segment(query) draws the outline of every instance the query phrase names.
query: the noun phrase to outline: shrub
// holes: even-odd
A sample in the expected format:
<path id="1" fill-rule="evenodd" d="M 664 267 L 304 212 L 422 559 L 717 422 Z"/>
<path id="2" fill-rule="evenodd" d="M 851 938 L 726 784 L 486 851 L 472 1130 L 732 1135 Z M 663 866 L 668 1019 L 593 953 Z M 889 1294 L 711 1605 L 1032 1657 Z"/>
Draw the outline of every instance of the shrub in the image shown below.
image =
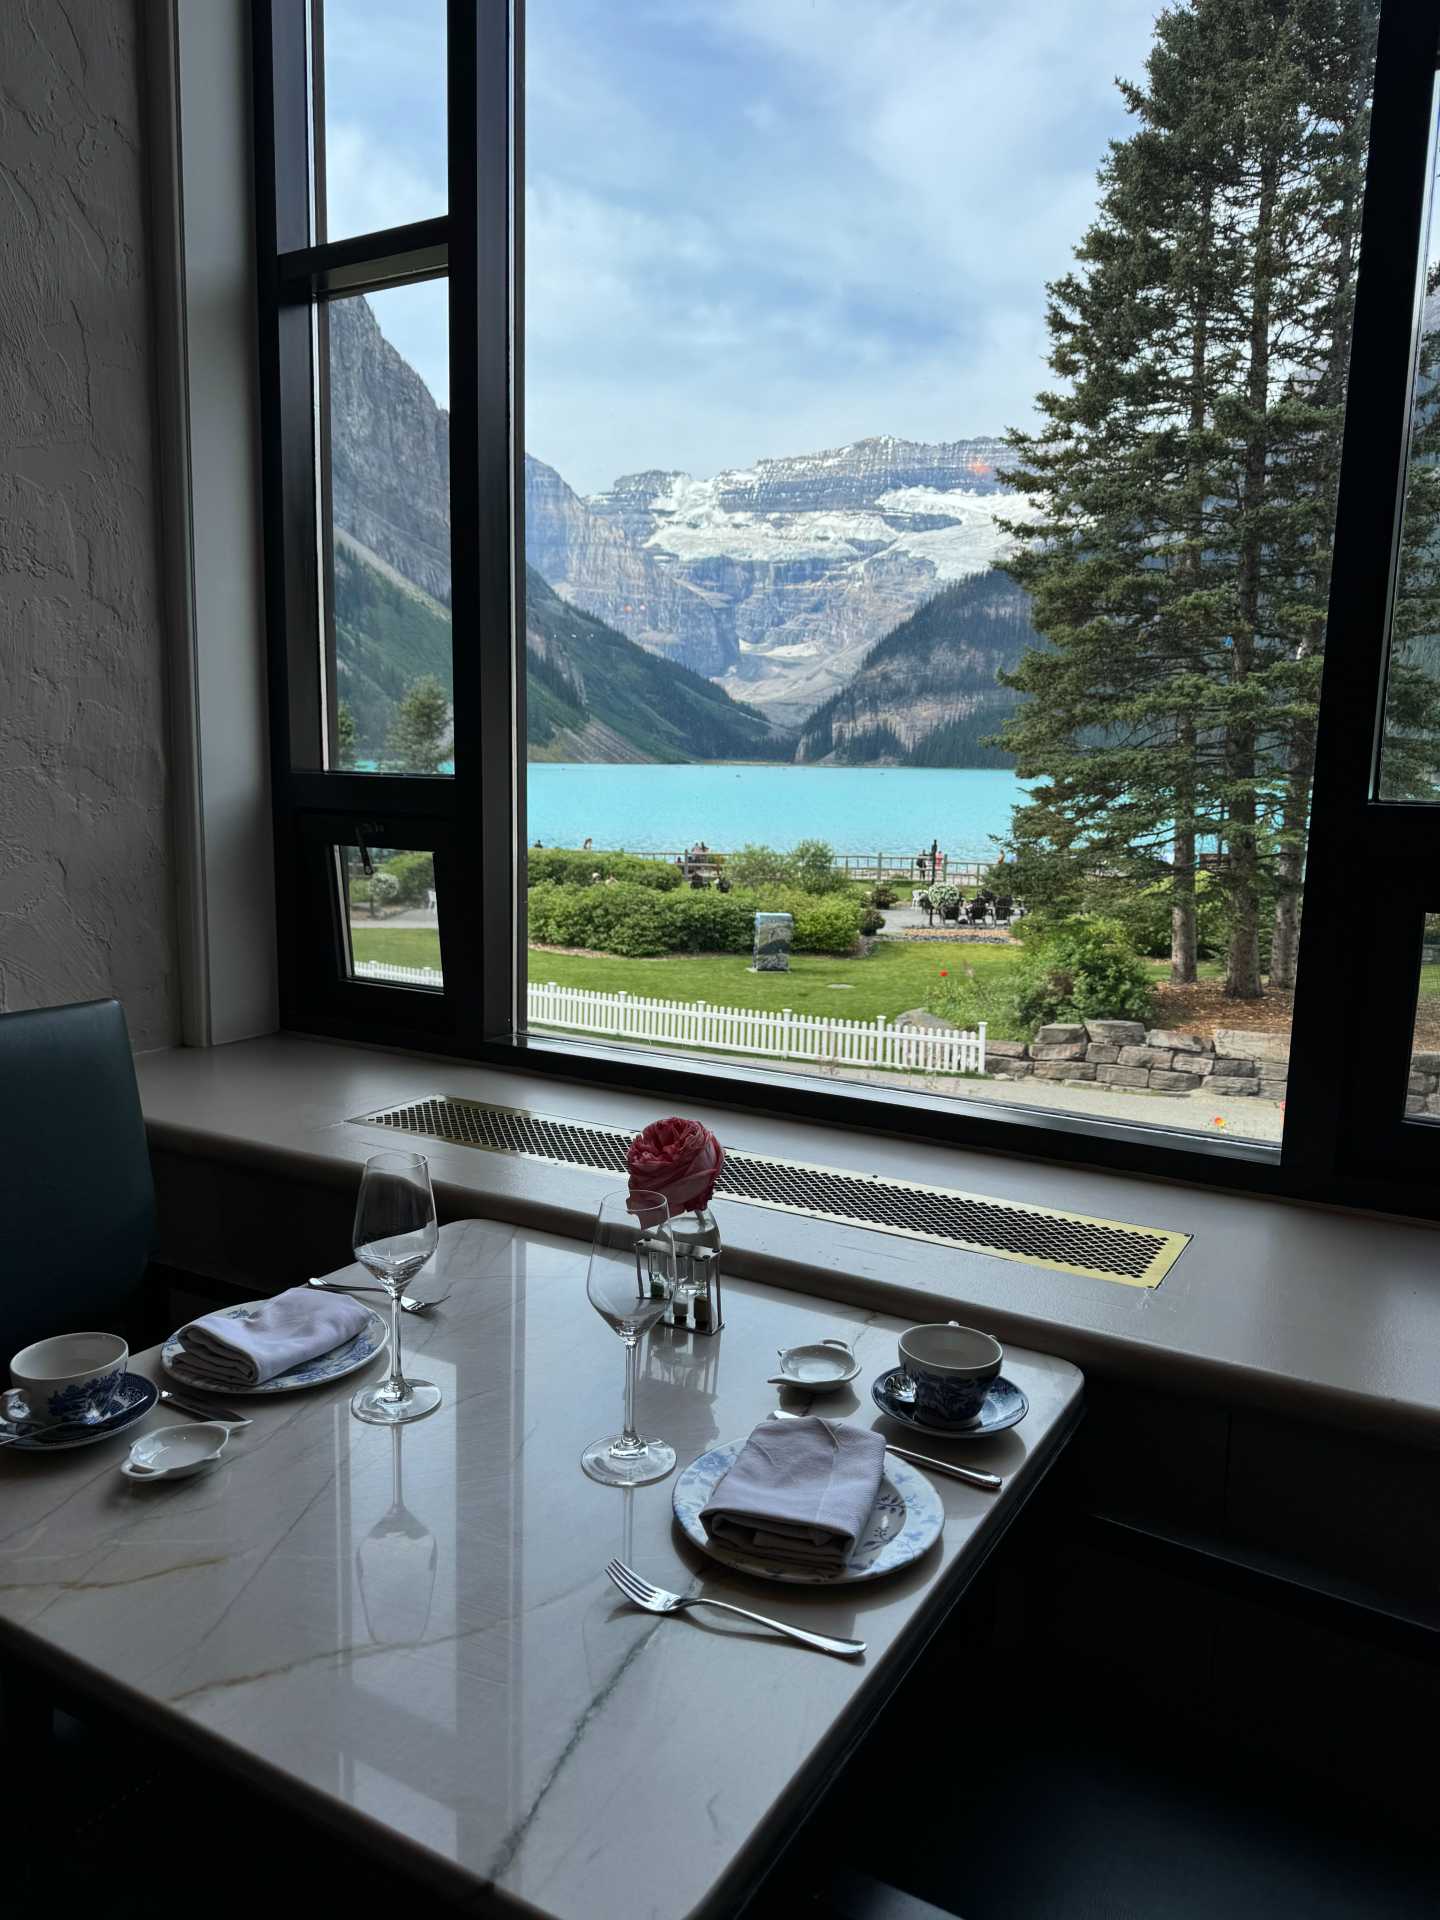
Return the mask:
<path id="1" fill-rule="evenodd" d="M 362 894 L 368 901 L 372 915 L 378 915 L 382 907 L 393 903 L 399 898 L 401 887 L 399 879 L 392 873 L 378 866 L 367 881 L 362 875 L 361 887 Z"/>
<path id="2" fill-rule="evenodd" d="M 662 893 L 641 885 L 571 887 L 546 881 L 529 889 L 529 936 L 536 944 L 579 947 L 636 957 L 674 952 L 750 952 L 756 911 L 789 911 L 794 919 L 794 943 L 796 951 L 846 953 L 855 946 L 861 910 L 845 895 L 806 896 L 775 889 L 764 893 L 684 889 Z"/>
<path id="3" fill-rule="evenodd" d="M 1168 958 L 1171 951 L 1171 893 L 1165 882 L 1136 887 L 1109 882 L 1097 887 L 1087 904 L 1091 911 L 1118 924 L 1137 953 L 1154 958 Z M 1197 953 L 1204 956 L 1223 951 L 1228 935 L 1225 901 L 1208 873 L 1199 872 L 1196 884 Z"/>
<path id="4" fill-rule="evenodd" d="M 598 872 L 602 883 L 612 877 L 619 883 L 643 887 L 662 892 L 678 889 L 682 881 L 682 870 L 671 862 L 636 855 L 564 849 L 531 849 L 527 856 L 529 885 L 554 884 L 588 888 L 596 883 L 594 877 Z"/>
<path id="5" fill-rule="evenodd" d="M 406 852 L 394 854 L 384 862 L 383 870 L 394 876 L 399 886 L 398 900 L 407 905 L 424 904 L 429 891 L 434 888 L 434 855 L 429 852 Z"/>
<path id="6" fill-rule="evenodd" d="M 947 883 L 929 886 L 927 893 L 929 901 L 938 916 L 943 920 L 953 920 L 958 918 L 958 912 L 963 897 L 962 891 L 958 886 Z"/>
<path id="7" fill-rule="evenodd" d="M 866 906 L 861 912 L 858 930 L 861 935 L 874 935 L 885 927 L 885 918 L 874 906 Z"/>
<path id="8" fill-rule="evenodd" d="M 789 879 L 788 856 L 763 845 L 748 844 L 727 858 L 725 870 L 727 876 L 737 888 L 750 889 L 782 885 Z"/>
<path id="9" fill-rule="evenodd" d="M 866 904 L 874 908 L 881 909 L 892 907 L 896 904 L 897 896 L 895 889 L 887 882 L 882 882 L 869 890 L 865 896 Z"/>
<path id="10" fill-rule="evenodd" d="M 1055 924 L 1026 942 L 1015 995 L 1015 1010 L 1023 1025 L 1032 1030 L 1049 1022 L 1103 1018 L 1128 1018 L 1148 1022 L 1153 1010 L 1152 988 L 1144 967 L 1117 922 L 1074 915 Z"/>
<path id="11" fill-rule="evenodd" d="M 855 946 L 859 930 L 859 913 L 849 898 L 835 892 L 819 896 L 791 895 L 782 906 L 774 910 L 767 901 L 767 910 L 790 911 L 794 917 L 794 947 L 796 951 L 841 954 L 851 952 Z"/>
<path id="12" fill-rule="evenodd" d="M 848 890 L 849 882 L 843 871 L 835 867 L 833 849 L 825 842 L 815 839 L 807 839 L 799 842 L 789 855 L 787 861 L 787 879 L 803 892 L 816 895 Z"/>
<path id="13" fill-rule="evenodd" d="M 736 892 L 722 894 L 712 889 L 686 889 L 667 897 L 663 903 L 664 926 L 669 937 L 667 951 L 704 952 L 744 952 L 750 949 L 753 939 L 754 902 L 746 895 Z"/>

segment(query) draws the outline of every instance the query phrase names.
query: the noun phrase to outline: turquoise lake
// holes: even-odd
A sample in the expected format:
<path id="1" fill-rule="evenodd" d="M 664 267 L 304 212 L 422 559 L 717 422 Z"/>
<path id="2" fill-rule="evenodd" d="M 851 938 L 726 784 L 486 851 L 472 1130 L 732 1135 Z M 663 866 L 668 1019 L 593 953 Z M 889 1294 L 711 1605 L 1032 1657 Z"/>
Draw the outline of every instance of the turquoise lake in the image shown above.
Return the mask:
<path id="1" fill-rule="evenodd" d="M 824 839 L 837 852 L 885 852 L 909 856 L 938 839 L 942 851 L 961 859 L 986 859 L 994 855 L 994 840 L 1009 833 L 1011 811 L 1025 789 L 1011 771 L 982 769 L 833 768 L 778 765 L 638 765 L 533 763 L 528 766 L 528 839 L 549 846 L 579 847 L 587 836 L 600 849 L 674 853 L 700 840 L 721 851 L 759 842 L 783 850 L 806 838 Z"/>

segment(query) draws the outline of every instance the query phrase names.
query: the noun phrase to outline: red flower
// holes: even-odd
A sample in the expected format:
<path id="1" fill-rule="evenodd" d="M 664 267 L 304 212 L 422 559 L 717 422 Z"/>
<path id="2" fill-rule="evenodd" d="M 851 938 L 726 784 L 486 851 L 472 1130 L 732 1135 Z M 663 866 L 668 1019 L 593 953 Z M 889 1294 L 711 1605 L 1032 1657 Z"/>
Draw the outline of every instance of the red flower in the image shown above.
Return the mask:
<path id="1" fill-rule="evenodd" d="M 940 969 L 940 977 L 948 977 L 948 969 Z"/>
<path id="2" fill-rule="evenodd" d="M 630 1145 L 627 1156 L 631 1193 L 650 1190 L 665 1196 L 672 1217 L 687 1211 L 699 1212 L 708 1206 L 725 1160 L 725 1151 L 714 1134 L 701 1123 L 675 1116 L 650 1124 Z"/>

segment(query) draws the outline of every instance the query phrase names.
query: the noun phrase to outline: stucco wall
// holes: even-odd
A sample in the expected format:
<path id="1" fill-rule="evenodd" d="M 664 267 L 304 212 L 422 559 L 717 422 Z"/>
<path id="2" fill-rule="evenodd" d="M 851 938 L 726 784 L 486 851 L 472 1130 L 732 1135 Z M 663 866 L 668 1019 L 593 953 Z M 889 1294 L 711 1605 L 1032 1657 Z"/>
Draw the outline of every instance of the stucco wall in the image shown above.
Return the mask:
<path id="1" fill-rule="evenodd" d="M 114 993 L 123 1001 L 137 1048 L 174 1042 L 178 1026 L 165 744 L 165 713 L 153 426 L 139 0 L 6 0 L 0 7 L 0 777 L 0 1009 L 10 1010 Z"/>

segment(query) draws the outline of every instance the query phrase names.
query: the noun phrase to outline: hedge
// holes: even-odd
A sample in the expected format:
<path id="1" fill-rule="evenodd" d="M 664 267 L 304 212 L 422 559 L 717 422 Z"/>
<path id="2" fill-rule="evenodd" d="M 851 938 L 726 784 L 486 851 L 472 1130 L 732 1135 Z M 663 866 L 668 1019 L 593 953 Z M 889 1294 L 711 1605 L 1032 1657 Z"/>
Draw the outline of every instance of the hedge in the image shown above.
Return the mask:
<path id="1" fill-rule="evenodd" d="M 793 914 L 795 951 L 846 954 L 855 948 L 861 913 L 852 900 L 842 895 L 813 896 L 790 893 L 678 889 L 662 893 L 643 885 L 623 884 L 581 887 L 542 883 L 529 889 L 529 933 L 532 943 L 578 947 L 636 957 L 678 952 L 751 952 L 756 911 L 784 911 Z"/>
<path id="2" fill-rule="evenodd" d="M 527 855 L 528 879 L 530 886 L 553 884 L 588 888 L 596 883 L 594 876 L 598 873 L 602 884 L 612 877 L 618 882 L 663 892 L 679 888 L 683 878 L 682 870 L 673 863 L 635 855 L 564 849 L 530 849 Z"/>

